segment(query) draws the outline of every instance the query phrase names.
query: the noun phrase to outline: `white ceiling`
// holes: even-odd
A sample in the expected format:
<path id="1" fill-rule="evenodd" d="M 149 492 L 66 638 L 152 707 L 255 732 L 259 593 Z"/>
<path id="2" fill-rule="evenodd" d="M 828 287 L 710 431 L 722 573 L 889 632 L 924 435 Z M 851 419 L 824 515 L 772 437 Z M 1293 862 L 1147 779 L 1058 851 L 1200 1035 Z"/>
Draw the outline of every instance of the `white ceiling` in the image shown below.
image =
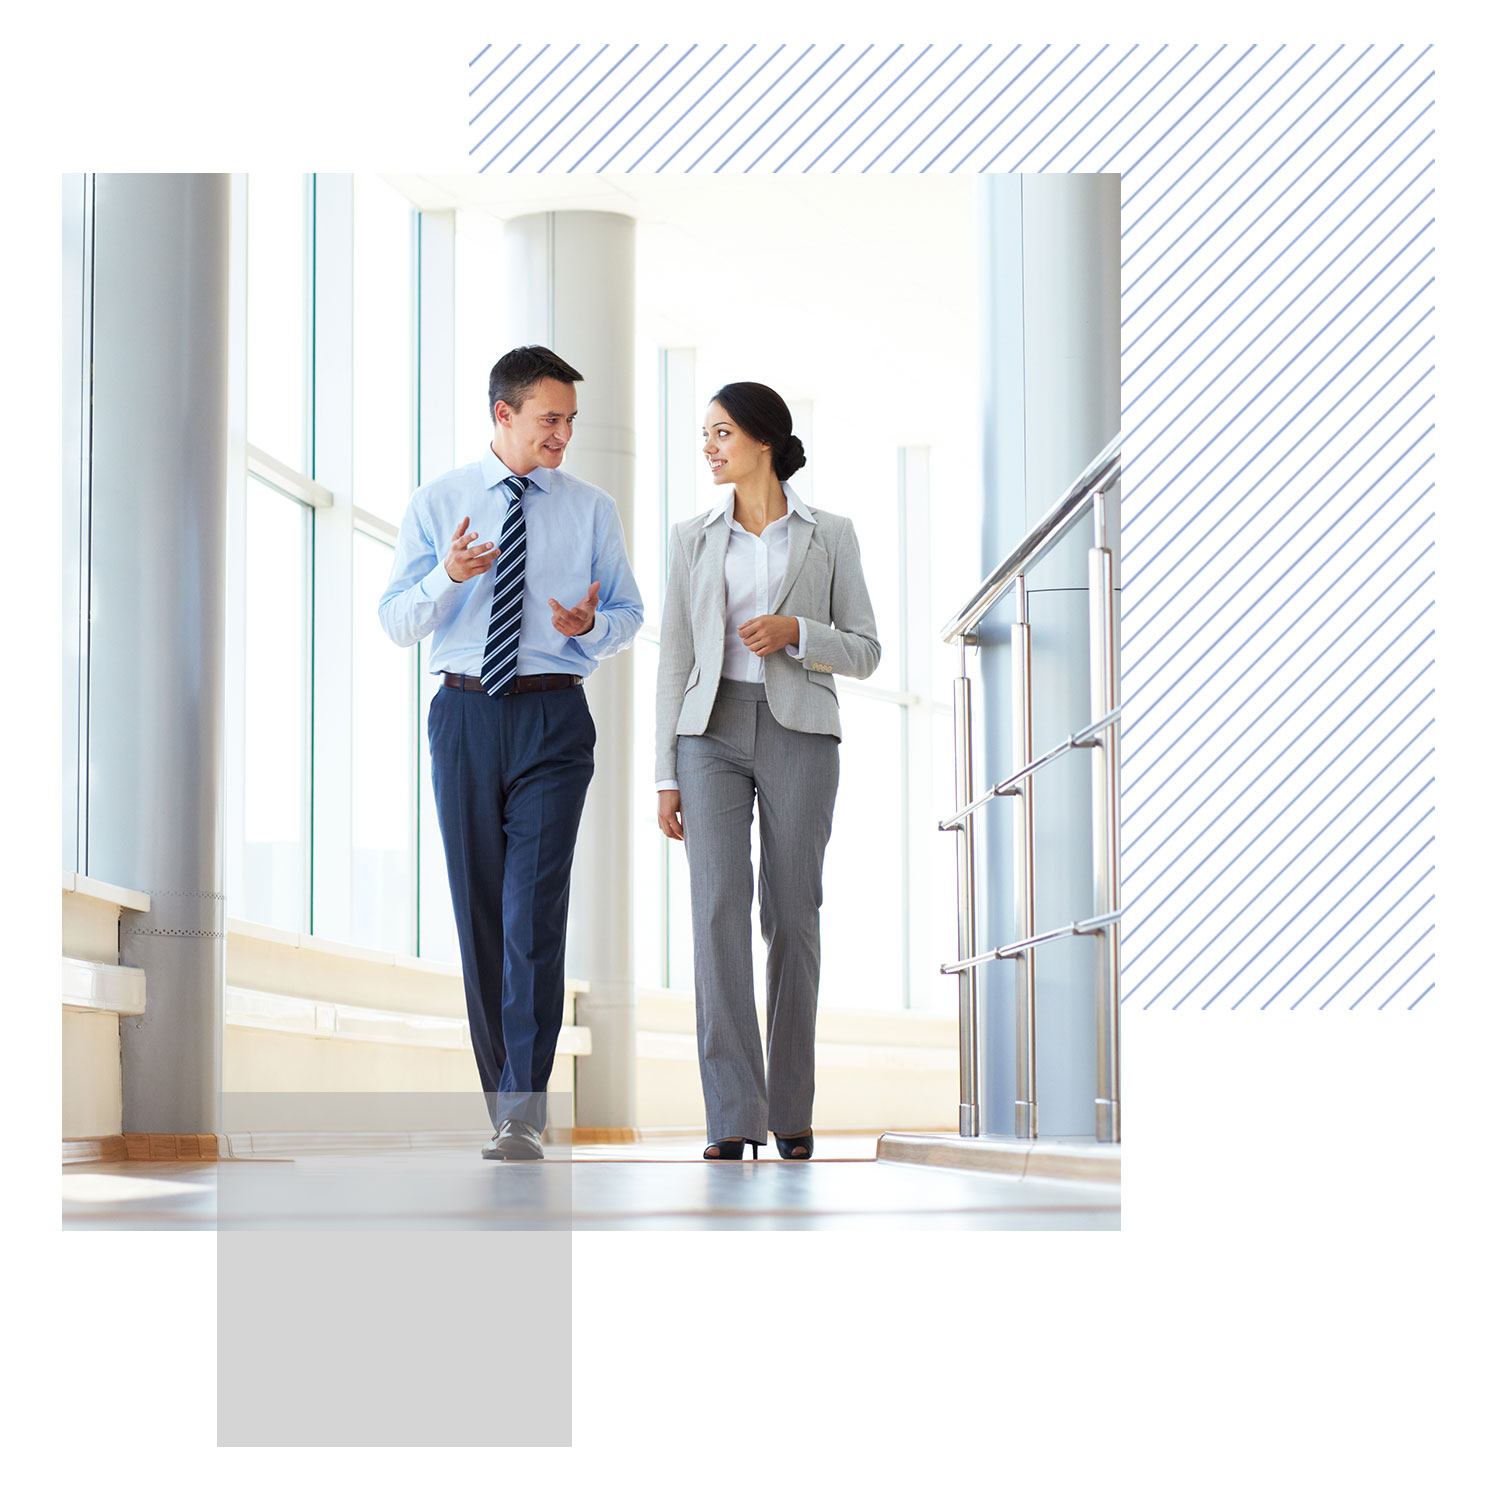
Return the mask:
<path id="1" fill-rule="evenodd" d="M 882 387 L 890 404 L 937 385 L 942 370 L 971 384 L 976 376 L 976 279 L 972 180 L 948 175 L 641 175 L 390 175 L 387 179 L 421 209 L 458 209 L 460 235 L 488 236 L 492 223 L 523 214 L 572 209 L 615 211 L 635 217 L 638 223 L 638 340 L 699 349 L 701 369 L 729 370 L 720 378 L 760 377 L 787 394 L 813 396 L 863 384 Z M 934 437 L 909 433 L 900 443 L 923 444 Z"/>

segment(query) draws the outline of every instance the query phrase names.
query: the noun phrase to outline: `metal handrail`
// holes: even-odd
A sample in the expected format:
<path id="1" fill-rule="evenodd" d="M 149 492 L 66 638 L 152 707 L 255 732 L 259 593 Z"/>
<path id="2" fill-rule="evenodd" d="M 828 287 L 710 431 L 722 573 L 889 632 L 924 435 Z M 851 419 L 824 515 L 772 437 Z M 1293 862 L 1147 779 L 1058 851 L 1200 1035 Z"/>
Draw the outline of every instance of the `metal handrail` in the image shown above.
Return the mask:
<path id="1" fill-rule="evenodd" d="M 978 954 L 968 959 L 944 964 L 940 969 L 942 974 L 957 974 L 974 966 L 992 961 L 1018 958 L 1037 946 L 1056 939 L 1100 933 L 1104 927 L 1121 919 L 1123 910 L 1098 915 Z"/>
<path id="2" fill-rule="evenodd" d="M 959 980 L 960 1134 L 979 1134 L 977 968 L 993 960 L 1015 959 L 1016 1136 L 1038 1136 L 1035 950 L 1046 943 L 1075 935 L 1094 935 L 1099 943 L 1095 1012 L 1097 1057 L 1095 1117 L 1097 1139 L 1116 1142 L 1120 1137 L 1118 939 L 1121 918 L 1118 834 L 1118 747 L 1121 713 L 1116 684 L 1112 554 L 1108 547 L 1105 492 L 1121 475 L 1121 434 L 1113 438 L 1052 507 L 979 586 L 963 609 L 942 631 L 942 639 L 958 646 L 960 662 L 954 693 L 957 809 L 938 826 L 957 835 L 958 960 L 940 966 Z M 1093 544 L 1088 556 L 1091 683 L 1091 722 L 1036 758 L 1031 756 L 1031 665 L 1026 572 L 1090 511 L 1093 517 Z M 1099 911 L 1091 917 L 1043 932 L 1035 927 L 1034 773 L 1075 748 L 1092 751 L 1093 883 Z M 971 682 L 967 674 L 966 651 L 977 624 L 1011 587 L 1016 590 L 1017 614 L 1012 630 L 1012 743 L 1015 772 L 978 797 L 973 795 Z M 1013 835 L 1015 942 L 979 954 L 976 948 L 975 811 L 998 796 L 1015 798 Z"/>
<path id="3" fill-rule="evenodd" d="M 1088 725 L 992 787 L 966 807 L 940 821 L 937 826 L 942 832 L 956 829 L 964 818 L 996 797 L 1018 795 L 1021 781 L 1055 759 L 1075 749 L 1090 749 L 1100 743 L 1090 738 L 1117 721 L 1122 713 L 1120 707 Z"/>
<path id="4" fill-rule="evenodd" d="M 990 572 L 959 613 L 942 629 L 942 639 L 950 644 L 969 634 L 1018 577 L 1056 544 L 1073 525 L 1086 515 L 1095 493 L 1104 492 L 1121 476 L 1121 432 L 1113 437 L 1038 523 L 1030 529 L 1014 549 Z"/>

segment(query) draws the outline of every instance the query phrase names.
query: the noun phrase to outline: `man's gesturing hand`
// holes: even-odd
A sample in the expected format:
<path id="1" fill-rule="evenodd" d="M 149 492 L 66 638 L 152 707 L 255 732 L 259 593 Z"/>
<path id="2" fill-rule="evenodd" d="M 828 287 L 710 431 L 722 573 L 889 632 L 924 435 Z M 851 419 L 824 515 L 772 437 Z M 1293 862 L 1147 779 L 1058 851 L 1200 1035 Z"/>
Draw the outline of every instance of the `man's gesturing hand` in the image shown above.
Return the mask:
<path id="1" fill-rule="evenodd" d="M 600 587 L 600 582 L 593 582 L 588 593 L 573 609 L 566 609 L 552 597 L 547 600 L 553 612 L 552 621 L 555 630 L 566 636 L 578 636 L 593 628 Z"/>
<path id="2" fill-rule="evenodd" d="M 474 546 L 477 532 L 468 533 L 469 517 L 464 517 L 454 533 L 443 564 L 449 576 L 454 582 L 463 582 L 486 571 L 500 555 L 491 541 Z"/>

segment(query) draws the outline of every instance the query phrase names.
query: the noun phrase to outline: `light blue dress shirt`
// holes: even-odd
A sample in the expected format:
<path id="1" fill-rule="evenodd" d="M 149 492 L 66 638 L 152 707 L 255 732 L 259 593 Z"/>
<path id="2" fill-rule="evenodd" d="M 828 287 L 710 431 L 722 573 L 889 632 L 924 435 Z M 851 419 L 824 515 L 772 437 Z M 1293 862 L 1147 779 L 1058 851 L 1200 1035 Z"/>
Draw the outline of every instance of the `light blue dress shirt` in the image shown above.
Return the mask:
<path id="1" fill-rule="evenodd" d="M 564 673 L 587 677 L 600 660 L 628 646 L 644 622 L 643 603 L 630 568 L 616 508 L 609 494 L 559 469 L 537 468 L 524 475 L 529 485 L 521 499 L 527 534 L 525 593 L 517 667 L 518 675 Z M 432 635 L 428 671 L 479 675 L 482 666 L 497 567 L 457 584 L 443 565 L 454 532 L 465 515 L 480 541 L 499 541 L 509 499 L 501 484 L 509 473 L 491 447 L 482 459 L 442 475 L 415 491 L 400 526 L 391 578 L 379 602 L 379 618 L 388 637 L 404 647 Z M 553 627 L 550 597 L 571 610 L 597 581 L 601 584 L 593 628 L 576 637 L 564 636 Z"/>

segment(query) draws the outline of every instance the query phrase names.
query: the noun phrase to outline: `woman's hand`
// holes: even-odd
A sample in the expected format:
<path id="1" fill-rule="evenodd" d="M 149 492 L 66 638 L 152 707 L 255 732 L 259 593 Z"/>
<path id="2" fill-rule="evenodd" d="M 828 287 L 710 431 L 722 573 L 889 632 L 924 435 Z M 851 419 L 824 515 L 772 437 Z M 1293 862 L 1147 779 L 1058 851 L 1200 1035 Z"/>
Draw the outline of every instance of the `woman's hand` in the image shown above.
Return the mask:
<path id="1" fill-rule="evenodd" d="M 799 636 L 799 622 L 794 616 L 764 615 L 752 618 L 738 627 L 738 633 L 746 647 L 755 654 L 763 658 L 787 646 L 797 645 Z"/>
<path id="2" fill-rule="evenodd" d="M 684 838 L 682 825 L 680 792 L 674 788 L 658 792 L 658 825 L 664 835 L 671 839 L 680 841 Z"/>

